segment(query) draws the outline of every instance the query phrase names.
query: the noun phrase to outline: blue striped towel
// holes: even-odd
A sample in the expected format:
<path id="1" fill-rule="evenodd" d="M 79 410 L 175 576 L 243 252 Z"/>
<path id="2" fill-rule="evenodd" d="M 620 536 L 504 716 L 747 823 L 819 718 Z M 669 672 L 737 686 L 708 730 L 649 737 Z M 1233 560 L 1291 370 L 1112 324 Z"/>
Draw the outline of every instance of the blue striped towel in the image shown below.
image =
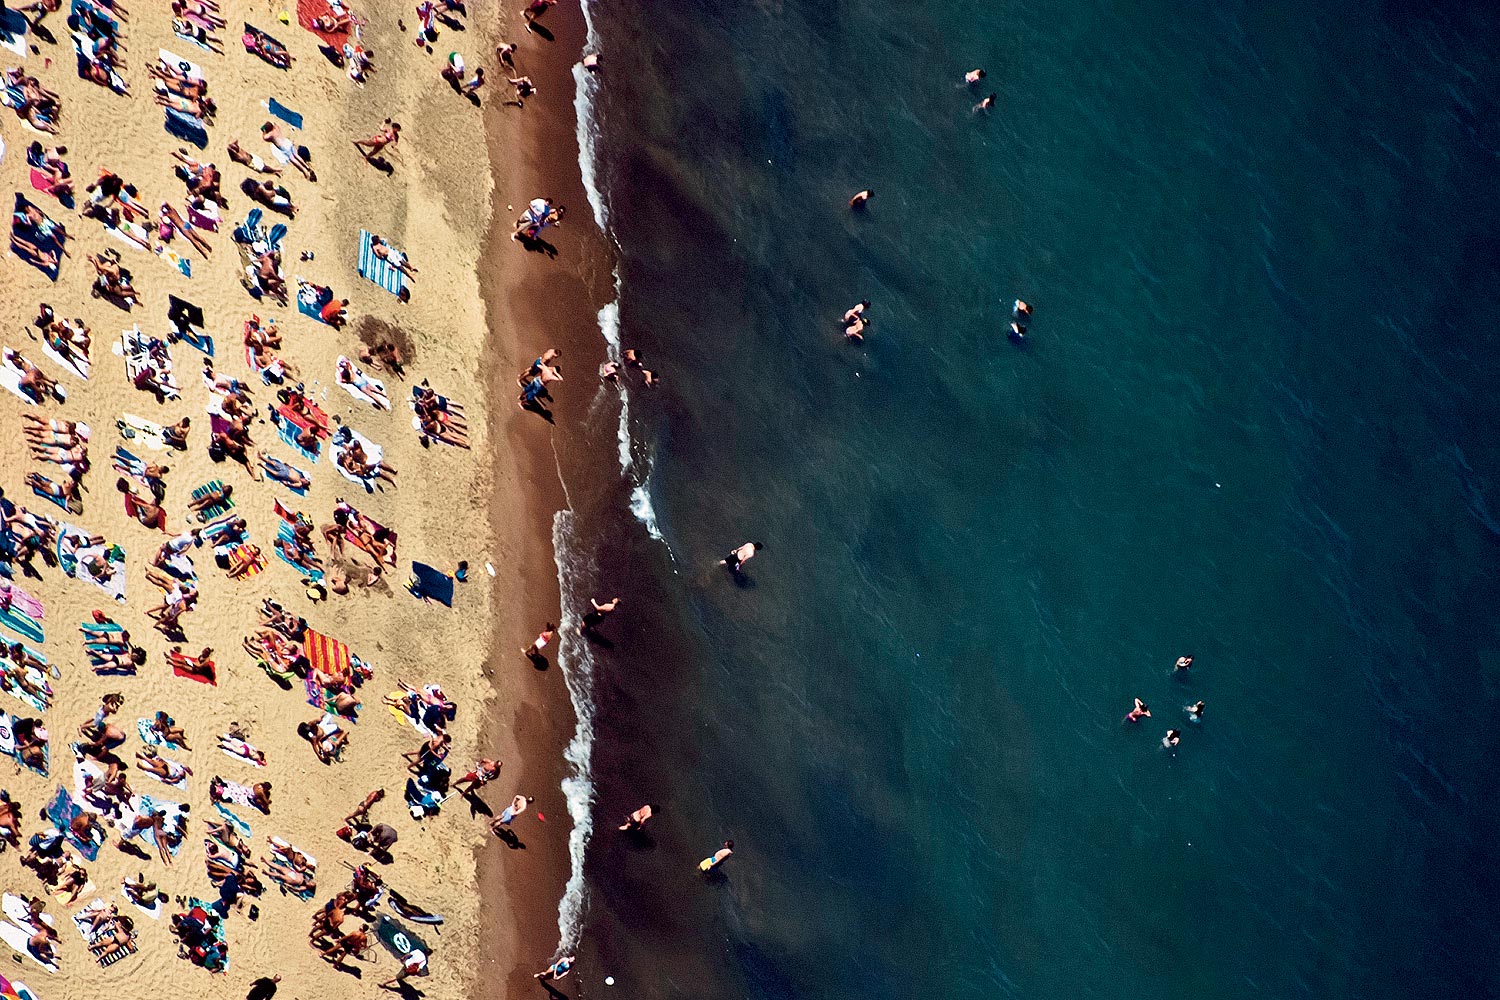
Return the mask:
<path id="1" fill-rule="evenodd" d="M 386 261 L 374 255 L 372 251 L 371 234 L 367 231 L 361 229 L 358 268 L 359 274 L 394 295 L 399 295 L 404 287 L 405 275 Z"/>
<path id="2" fill-rule="evenodd" d="M 296 436 L 298 429 L 288 420 L 282 419 L 277 424 L 278 434 L 283 442 L 309 461 L 315 464 L 318 459 L 318 453 L 305 448 L 298 443 Z"/>

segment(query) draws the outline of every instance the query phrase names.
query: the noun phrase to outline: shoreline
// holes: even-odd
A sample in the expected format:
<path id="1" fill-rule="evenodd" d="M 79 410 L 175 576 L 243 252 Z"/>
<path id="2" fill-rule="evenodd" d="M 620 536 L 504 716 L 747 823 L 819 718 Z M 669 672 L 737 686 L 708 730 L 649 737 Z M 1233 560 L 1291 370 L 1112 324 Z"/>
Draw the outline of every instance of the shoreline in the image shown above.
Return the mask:
<path id="1" fill-rule="evenodd" d="M 553 535 L 554 516 L 568 507 L 563 471 L 578 443 L 571 438 L 593 373 L 577 361 L 599 353 L 597 287 L 589 271 L 606 247 L 589 211 L 578 161 L 572 71 L 586 43 L 582 10 L 570 4 L 552 9 L 545 20 L 554 40 L 530 34 L 513 18 L 507 40 L 517 43 L 517 70 L 533 79 L 539 91 L 521 110 L 489 100 L 483 114 L 493 191 L 492 211 L 478 274 L 491 343 L 484 378 L 491 401 L 491 440 L 511 448 L 514 485 L 508 492 L 496 483 L 490 506 L 490 529 L 498 551 L 505 551 L 504 538 L 514 539 L 495 593 L 499 602 L 486 669 L 498 694 L 483 724 L 483 744 L 528 749 L 506 786 L 538 797 L 534 810 L 557 793 L 569 770 L 564 754 L 578 723 L 556 653 L 547 671 L 534 670 L 523 663 L 518 650 L 547 622 L 564 620 Z M 484 949 L 475 967 L 475 996 L 504 995 L 507 990 L 535 989 L 531 973 L 545 965 L 558 948 L 558 911 L 572 867 L 568 842 L 558 831 L 571 831 L 571 819 L 564 804 L 549 807 L 547 836 L 526 837 L 524 825 L 518 829 L 528 848 L 513 851 L 491 837 L 475 852 L 482 942 L 510 943 L 513 957 L 507 962 L 505 948 Z M 545 347 L 560 347 L 566 378 L 554 408 L 557 427 L 516 406 L 515 373 Z M 544 195 L 570 207 L 567 223 L 552 232 L 559 251 L 557 259 L 524 250 L 510 239 L 511 222 L 531 198 Z M 507 705 L 501 693 L 509 690 L 516 695 Z"/>

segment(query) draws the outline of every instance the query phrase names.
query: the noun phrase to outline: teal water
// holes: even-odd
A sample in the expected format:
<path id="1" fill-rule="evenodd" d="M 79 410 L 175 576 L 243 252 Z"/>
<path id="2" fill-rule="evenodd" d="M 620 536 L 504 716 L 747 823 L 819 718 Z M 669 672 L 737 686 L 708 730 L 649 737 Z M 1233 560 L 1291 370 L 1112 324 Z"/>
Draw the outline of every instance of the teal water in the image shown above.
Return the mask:
<path id="1" fill-rule="evenodd" d="M 1444 997 L 1500 993 L 1493 784 L 1500 664 L 1496 624 L 1500 399 L 1490 367 L 1499 326 L 1500 10 L 1486 5 L 1103 4 L 660 3 L 591 8 L 608 68 L 599 99 L 599 175 L 621 259 L 621 336 L 665 375 L 660 390 L 630 390 L 632 440 L 664 541 L 633 524 L 597 525 L 600 585 L 631 589 L 610 649 L 596 649 L 596 816 L 580 987 L 612 974 L 631 996 Z M 768 543 L 739 588 L 711 563 L 746 537 Z M 870 340 L 857 350 L 841 342 L 837 317 L 858 298 L 872 299 Z M 650 843 L 627 843 L 611 827 L 643 800 L 658 806 Z M 1009 301 L 1019 294 L 1037 307 L 1025 348 L 1006 342 Z M 722 879 L 703 881 L 692 866 L 727 836 L 737 845 Z M 1140 727 L 1120 723 L 1136 695 L 1154 710 Z M 872 211 L 852 217 L 843 200 L 869 185 Z M 973 65 L 990 71 L 977 94 L 955 86 Z M 976 118 L 969 107 L 992 88 L 998 109 Z M 1203 698 L 1203 724 L 1185 724 L 1181 706 Z M 1190 678 L 1171 676 L 1175 657 L 1196 655 Z M 1168 726 L 1185 731 L 1175 752 L 1159 745 Z"/>

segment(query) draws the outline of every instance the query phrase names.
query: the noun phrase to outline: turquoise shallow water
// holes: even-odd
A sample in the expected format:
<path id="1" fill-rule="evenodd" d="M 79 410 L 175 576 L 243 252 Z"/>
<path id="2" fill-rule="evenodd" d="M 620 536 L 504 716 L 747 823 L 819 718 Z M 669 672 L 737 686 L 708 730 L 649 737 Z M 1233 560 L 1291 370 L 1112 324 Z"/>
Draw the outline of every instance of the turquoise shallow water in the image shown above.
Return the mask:
<path id="1" fill-rule="evenodd" d="M 1371 4 L 1314 12 L 1293 4 L 920 5 L 783 2 L 666 4 L 592 11 L 606 55 L 598 167 L 621 257 L 621 335 L 667 376 L 660 391 L 631 393 L 632 435 L 665 543 L 631 524 L 597 524 L 599 578 L 631 589 L 611 649 L 597 649 L 597 814 L 582 982 L 610 973 L 634 996 L 868 997 L 905 996 L 1449 996 L 1500 992 L 1492 786 L 1500 660 L 1495 623 L 1500 409 L 1490 368 L 1500 313 L 1498 12 L 1488 6 Z M 711 562 L 746 536 L 769 544 L 737 588 Z M 659 807 L 650 844 L 622 841 L 608 823 L 646 799 Z M 873 331 L 861 350 L 842 344 L 836 317 L 858 298 L 872 299 Z M 727 836 L 738 846 L 723 879 L 704 885 L 692 865 Z M 1014 295 L 1037 307 L 1024 350 L 1003 336 Z M 864 185 L 877 190 L 869 214 L 852 218 L 842 201 Z M 1135 695 L 1154 709 L 1143 726 L 1120 724 Z M 990 72 L 975 95 L 955 84 L 975 64 Z M 1180 705 L 1208 702 L 1202 726 L 1184 724 Z M 969 106 L 993 88 L 997 113 L 975 118 Z M 1189 679 L 1170 676 L 1182 652 L 1197 656 Z M 1169 725 L 1185 730 L 1175 753 L 1158 743 Z"/>

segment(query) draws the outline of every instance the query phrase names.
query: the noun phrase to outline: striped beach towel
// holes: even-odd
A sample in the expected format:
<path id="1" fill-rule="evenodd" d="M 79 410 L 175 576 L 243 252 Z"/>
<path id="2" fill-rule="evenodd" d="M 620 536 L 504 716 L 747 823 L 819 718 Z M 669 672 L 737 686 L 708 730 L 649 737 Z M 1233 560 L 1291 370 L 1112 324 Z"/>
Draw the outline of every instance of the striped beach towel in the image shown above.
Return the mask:
<path id="1" fill-rule="evenodd" d="M 278 433 L 282 441 L 303 457 L 315 464 L 318 458 L 318 452 L 310 450 L 302 446 L 297 439 L 298 432 L 302 429 L 295 425 L 289 418 L 284 417 L 276 424 Z"/>
<path id="2" fill-rule="evenodd" d="M 229 496 L 218 502 L 197 512 L 196 519 L 204 523 L 223 515 L 236 506 L 233 496 Z M 225 488 L 222 481 L 216 479 L 196 488 L 192 492 L 192 498 L 196 500 L 211 494 L 215 491 L 221 491 Z"/>
<path id="3" fill-rule="evenodd" d="M 358 264 L 358 271 L 361 276 L 381 287 L 393 295 L 399 295 L 405 286 L 405 274 L 377 256 L 372 251 L 371 233 L 361 229 Z"/>

